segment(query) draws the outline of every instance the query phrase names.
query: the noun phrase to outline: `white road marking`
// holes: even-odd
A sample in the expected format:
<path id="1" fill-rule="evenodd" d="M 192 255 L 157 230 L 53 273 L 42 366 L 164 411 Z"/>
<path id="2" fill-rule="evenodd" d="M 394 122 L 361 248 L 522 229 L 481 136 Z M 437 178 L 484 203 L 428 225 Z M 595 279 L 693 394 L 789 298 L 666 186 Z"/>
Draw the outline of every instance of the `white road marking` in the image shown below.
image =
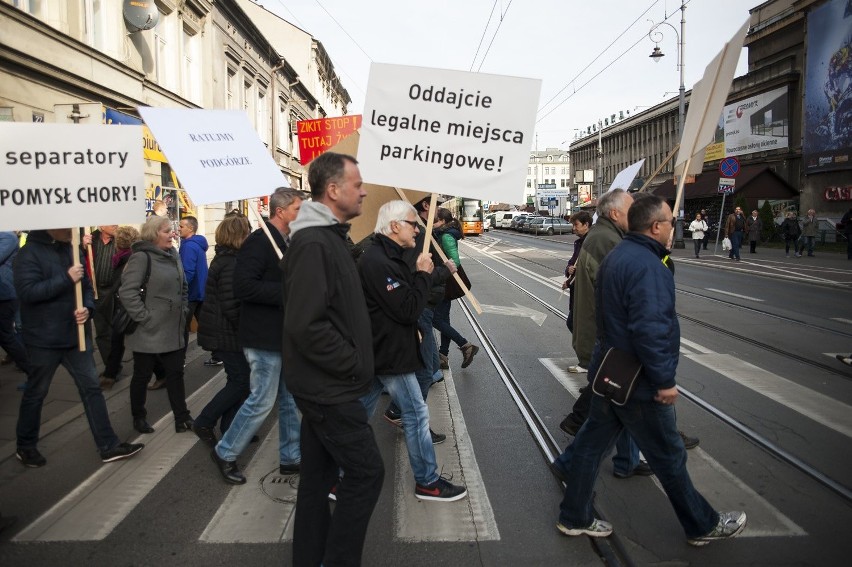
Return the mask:
<path id="1" fill-rule="evenodd" d="M 688 452 L 688 466 L 690 477 L 703 495 L 719 510 L 746 510 L 749 518 L 748 526 L 739 537 L 783 537 L 808 535 L 805 531 L 703 450 L 696 448 Z M 564 369 L 575 361 L 569 358 L 550 359 L 541 357 L 539 360 L 564 387 L 576 398 L 580 385 L 586 385 L 585 374 L 570 374 Z M 659 490 L 663 490 L 656 477 L 652 477 Z M 583 384 L 575 377 L 582 377 Z"/>
<path id="2" fill-rule="evenodd" d="M 688 358 L 772 400 L 848 437 L 852 437 L 852 422 L 849 418 L 851 407 L 828 396 L 819 393 L 727 354 L 697 354 L 688 356 Z"/>
<path id="3" fill-rule="evenodd" d="M 514 307 L 491 305 L 481 305 L 482 311 L 488 313 L 513 316 L 517 316 L 525 318 L 531 318 L 540 328 L 547 317 L 547 314 L 533 309 L 522 306 L 514 302 Z"/>
<path id="4" fill-rule="evenodd" d="M 682 347 L 686 346 L 700 353 L 705 354 L 713 354 L 713 351 L 694 342 L 681 337 L 680 341 Z"/>
<path id="5" fill-rule="evenodd" d="M 832 320 L 847 324 L 852 324 L 852 319 L 840 318 L 831 318 L 831 320 Z"/>
<path id="6" fill-rule="evenodd" d="M 739 298 L 757 302 L 765 302 L 761 299 L 734 293 L 722 290 L 711 288 L 704 288 L 708 291 Z"/>
<path id="7" fill-rule="evenodd" d="M 394 516 L 394 532 L 397 539 L 410 542 L 427 541 L 440 541 L 449 542 L 501 540 L 497 524 L 478 465 L 458 399 L 451 371 L 444 370 L 444 383 L 434 385 L 429 392 L 428 401 L 431 428 L 448 436 L 444 444 L 434 445 L 439 469 L 454 476 L 452 482 L 465 484 L 468 492 L 467 497 L 456 502 L 444 503 L 419 501 L 414 495 L 414 478 L 409 464 L 403 432 L 399 430 L 395 453 L 394 501 L 398 504 Z"/>
<path id="8" fill-rule="evenodd" d="M 138 437 L 132 442 L 145 442 L 146 448 L 131 459 L 104 465 L 62 499 L 14 537 L 12 541 L 95 541 L 104 539 L 172 469 L 199 439 L 191 432 L 175 433 L 173 425 L 173 415 L 167 414 L 154 425 L 155 433 Z M 189 397 L 187 403 L 192 413 L 197 413 L 225 381 L 224 369 Z"/>

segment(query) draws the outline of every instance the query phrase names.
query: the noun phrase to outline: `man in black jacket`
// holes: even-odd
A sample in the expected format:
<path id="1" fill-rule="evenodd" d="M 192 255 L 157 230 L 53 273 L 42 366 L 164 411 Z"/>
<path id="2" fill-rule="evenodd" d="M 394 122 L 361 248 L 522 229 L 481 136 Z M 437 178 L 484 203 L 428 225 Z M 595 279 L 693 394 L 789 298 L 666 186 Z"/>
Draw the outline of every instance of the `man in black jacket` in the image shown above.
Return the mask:
<path id="1" fill-rule="evenodd" d="M 241 301 L 238 337 L 251 370 L 250 378 L 251 392 L 237 413 L 226 432 L 210 454 L 226 482 L 233 484 L 244 484 L 247 480 L 237 467 L 236 459 L 246 448 L 272 409 L 277 395 L 279 404 L 279 471 L 282 475 L 298 472 L 301 458 L 299 443 L 299 417 L 293 397 L 288 391 L 283 378 L 284 371 L 281 352 L 281 336 L 283 319 L 281 289 L 281 272 L 278 266 L 279 256 L 263 229 L 256 229 L 244 242 L 237 253 L 234 276 L 234 296 Z M 291 231 L 290 224 L 298 215 L 302 202 L 302 194 L 294 189 L 280 188 L 270 196 L 268 230 L 280 251 L 285 252 Z"/>
<path id="2" fill-rule="evenodd" d="M 403 255 L 404 251 L 415 248 L 415 237 L 419 230 L 415 209 L 405 201 L 391 201 L 380 207 L 376 228 L 376 239 L 359 260 L 358 269 L 367 302 L 372 328 L 376 379 L 371 395 L 364 400 L 370 414 L 382 389 L 386 388 L 395 404 L 401 409 L 401 418 L 410 462 L 415 479 L 415 495 L 418 499 L 449 502 L 461 499 L 466 495 L 466 488 L 451 484 L 440 476 L 430 433 L 428 408 L 421 393 L 415 371 L 424 366 L 420 355 L 417 322 L 426 304 L 437 274 L 433 274 L 433 263 L 429 253 L 421 253 L 416 260 L 416 272 L 412 273 Z"/>
<path id="3" fill-rule="evenodd" d="M 112 462 L 130 457 L 142 450 L 145 445 L 121 443 L 112 429 L 105 401 L 99 383 L 92 349 L 90 325 L 84 325 L 86 336 L 86 350 L 80 353 L 77 342 L 77 326 L 88 322 L 94 310 L 94 301 L 91 283 L 81 264 L 72 264 L 71 229 L 33 230 L 15 259 L 14 270 L 15 289 L 19 299 L 23 331 L 23 340 L 30 358 L 30 371 L 21 403 L 17 426 L 17 457 L 25 466 L 33 468 L 44 466 L 47 462 L 37 449 L 43 403 L 56 370 L 61 363 L 69 372 L 80 393 L 83 406 L 97 447 L 103 462 Z M 77 310 L 75 299 L 75 284 L 82 281 L 83 290 L 83 307 Z"/>
<path id="4" fill-rule="evenodd" d="M 294 524 L 293 565 L 360 565 L 366 530 L 382 487 L 384 467 L 361 397 L 371 389 L 374 368 L 371 326 L 363 291 L 347 242 L 350 220 L 359 215 L 366 193 L 355 158 L 327 151 L 312 161 L 308 176 L 313 200 L 303 205 L 298 219 L 292 224 L 292 243 L 282 263 L 284 303 L 283 353 L 287 363 L 285 381 L 302 413 L 301 438 L 302 462 Z M 327 497 L 338 478 L 338 469 L 345 473 L 336 490 L 337 505 L 332 517 Z"/>

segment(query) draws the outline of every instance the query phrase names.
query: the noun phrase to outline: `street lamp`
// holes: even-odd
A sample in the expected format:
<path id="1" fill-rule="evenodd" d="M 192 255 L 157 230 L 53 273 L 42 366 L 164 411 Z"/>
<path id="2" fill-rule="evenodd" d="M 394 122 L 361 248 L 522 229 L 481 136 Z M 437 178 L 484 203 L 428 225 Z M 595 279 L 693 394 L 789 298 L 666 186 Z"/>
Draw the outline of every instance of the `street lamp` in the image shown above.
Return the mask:
<path id="1" fill-rule="evenodd" d="M 680 77 L 679 96 L 678 142 L 682 138 L 685 116 L 685 99 L 684 66 L 685 28 L 685 18 L 686 0 L 681 0 L 681 19 L 679 32 L 673 25 L 665 21 L 653 24 L 647 36 L 656 44 L 650 56 L 657 63 L 664 55 L 658 44 L 663 38 L 663 34 L 658 28 L 663 25 L 669 26 L 675 32 L 678 42 L 678 65 Z M 675 230 L 674 248 L 681 249 L 685 248 L 683 237 L 683 219 L 680 212 L 682 203 L 675 202 L 675 213 L 678 219 Z M 685 170 L 682 175 L 687 175 Z"/>

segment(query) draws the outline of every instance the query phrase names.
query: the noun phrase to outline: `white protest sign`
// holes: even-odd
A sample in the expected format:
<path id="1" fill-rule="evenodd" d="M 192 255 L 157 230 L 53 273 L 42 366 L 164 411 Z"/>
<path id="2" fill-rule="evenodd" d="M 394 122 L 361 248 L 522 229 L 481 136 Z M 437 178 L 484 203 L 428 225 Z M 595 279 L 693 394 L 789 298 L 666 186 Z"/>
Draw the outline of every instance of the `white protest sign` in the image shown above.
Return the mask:
<path id="1" fill-rule="evenodd" d="M 139 107 L 139 113 L 154 135 L 157 141 L 193 202 L 202 205 L 270 195 L 277 188 L 290 186 L 289 182 L 272 159 L 267 148 L 260 140 L 244 111 L 183 109 Z"/>
<path id="2" fill-rule="evenodd" d="M 645 157 L 620 171 L 616 176 L 609 188 L 607 192 L 611 191 L 614 189 L 620 189 L 627 191 L 644 163 Z"/>
<path id="3" fill-rule="evenodd" d="M 541 86 L 541 80 L 447 70 L 373 63 L 371 68 L 365 103 L 357 158 L 363 178 L 371 183 L 505 202 L 522 202 Z"/>
<path id="4" fill-rule="evenodd" d="M 0 122 L 0 230 L 33 230 L 63 228 L 79 226 L 140 223 L 144 219 L 145 186 L 141 141 L 142 126 L 118 125 L 90 125 Z"/>

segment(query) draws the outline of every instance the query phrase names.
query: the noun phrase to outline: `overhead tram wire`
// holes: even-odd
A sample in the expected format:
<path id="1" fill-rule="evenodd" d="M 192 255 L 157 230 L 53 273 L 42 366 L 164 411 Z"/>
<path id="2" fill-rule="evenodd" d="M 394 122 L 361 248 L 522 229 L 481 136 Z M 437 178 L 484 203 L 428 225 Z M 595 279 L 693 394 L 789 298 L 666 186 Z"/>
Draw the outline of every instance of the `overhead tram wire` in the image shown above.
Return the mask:
<path id="1" fill-rule="evenodd" d="M 501 13 L 499 22 L 497 28 L 494 33 L 484 55 L 483 56 L 478 68 L 477 67 L 477 72 L 479 72 L 488 54 L 501 27 L 509 8 L 511 5 L 513 0 L 510 0 L 506 7 L 505 11 Z"/>
<path id="2" fill-rule="evenodd" d="M 536 125 L 569 100 L 578 92 L 599 76 L 628 53 L 640 43 L 646 39 L 645 34 L 609 63 L 580 86 L 575 88 L 573 92 L 567 96 L 560 102 L 546 113 L 536 120 Z M 664 18 L 664 21 L 673 16 L 676 12 L 671 13 Z M 563 91 L 574 81 L 572 81 L 562 89 Z M 551 102 L 549 100 L 548 103 L 541 108 L 539 112 Z M 687 4 L 692 0 L 687 0 L 686 4 Z M 676 11 L 680 11 L 679 7 Z"/>
<path id="3" fill-rule="evenodd" d="M 468 71 L 472 71 L 484 39 L 486 33 L 489 25 L 493 16 L 494 11 L 496 7 L 498 0 L 494 0 L 489 17 L 486 23 L 476 51 L 470 67 Z"/>

